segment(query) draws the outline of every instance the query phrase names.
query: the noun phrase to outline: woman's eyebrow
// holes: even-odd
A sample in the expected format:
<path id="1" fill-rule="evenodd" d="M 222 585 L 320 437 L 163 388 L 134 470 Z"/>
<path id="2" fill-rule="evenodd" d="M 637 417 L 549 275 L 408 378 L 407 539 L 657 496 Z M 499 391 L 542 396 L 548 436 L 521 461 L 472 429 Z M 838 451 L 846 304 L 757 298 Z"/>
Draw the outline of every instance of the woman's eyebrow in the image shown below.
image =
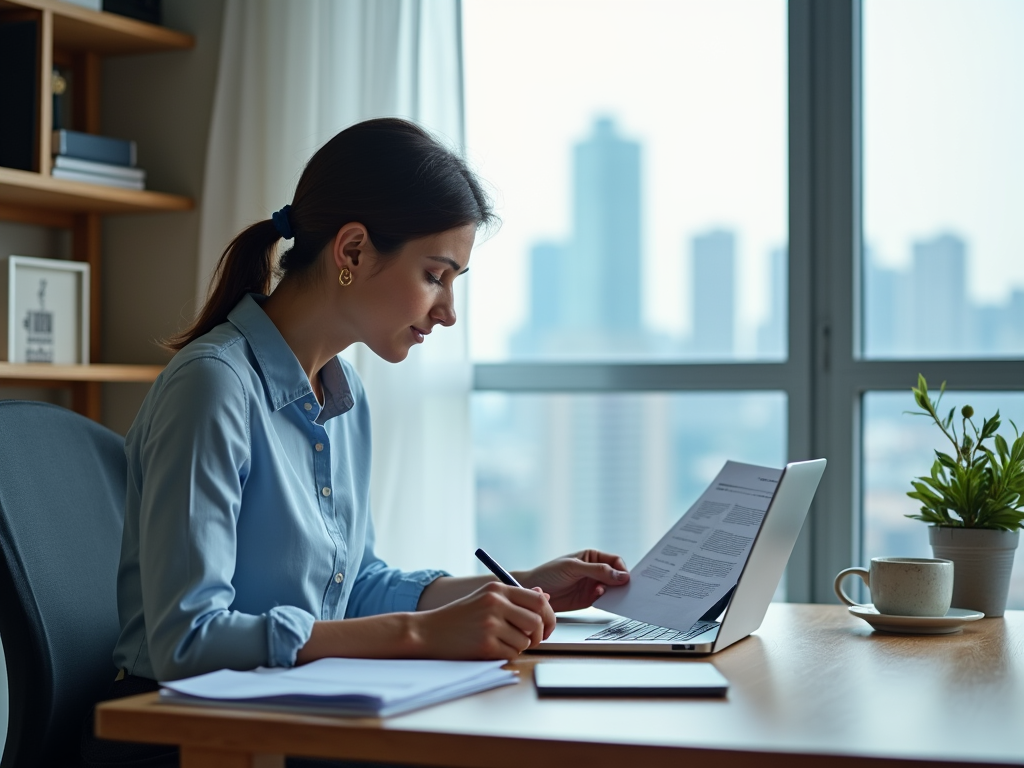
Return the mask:
<path id="1" fill-rule="evenodd" d="M 464 270 L 460 264 L 450 258 L 441 256 L 430 256 L 429 259 L 443 263 L 449 266 L 459 274 L 463 274 L 468 271 L 468 267 Z"/>

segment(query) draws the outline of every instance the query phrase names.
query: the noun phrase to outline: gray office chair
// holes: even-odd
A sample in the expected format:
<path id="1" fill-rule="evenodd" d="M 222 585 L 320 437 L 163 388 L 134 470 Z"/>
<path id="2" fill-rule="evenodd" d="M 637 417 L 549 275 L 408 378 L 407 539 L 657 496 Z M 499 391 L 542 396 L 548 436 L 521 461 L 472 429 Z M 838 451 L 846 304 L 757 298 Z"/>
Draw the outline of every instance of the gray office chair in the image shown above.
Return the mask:
<path id="1" fill-rule="evenodd" d="M 107 693 L 115 674 L 111 654 L 120 630 L 116 605 L 116 576 L 119 560 L 126 482 L 126 466 L 123 437 L 67 409 L 40 403 L 0 400 L 0 637 L 3 643 L 9 680 L 10 720 L 1 768 L 76 765 L 81 723 L 93 703 Z"/>

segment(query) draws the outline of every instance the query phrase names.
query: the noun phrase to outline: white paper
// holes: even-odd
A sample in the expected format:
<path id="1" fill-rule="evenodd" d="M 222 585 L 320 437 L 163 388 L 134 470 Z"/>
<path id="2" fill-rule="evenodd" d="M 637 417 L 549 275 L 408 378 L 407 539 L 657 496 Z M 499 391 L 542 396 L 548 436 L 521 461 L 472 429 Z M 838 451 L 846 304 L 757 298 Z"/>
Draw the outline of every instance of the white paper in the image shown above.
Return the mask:
<path id="1" fill-rule="evenodd" d="M 631 571 L 631 580 L 623 587 L 609 590 L 594 603 L 596 607 L 628 618 L 683 631 L 688 630 L 736 584 L 766 511 L 782 474 L 782 470 L 729 461 L 697 501 Z"/>
<path id="2" fill-rule="evenodd" d="M 161 698 L 179 703 L 234 703 L 276 708 L 303 709 L 355 715 L 386 715 L 398 713 L 514 682 L 518 679 L 514 672 L 502 669 L 503 661 L 485 662 L 429 660 L 397 660 L 330 658 L 291 668 L 260 668 L 250 671 L 222 670 L 186 679 L 162 683 Z"/>

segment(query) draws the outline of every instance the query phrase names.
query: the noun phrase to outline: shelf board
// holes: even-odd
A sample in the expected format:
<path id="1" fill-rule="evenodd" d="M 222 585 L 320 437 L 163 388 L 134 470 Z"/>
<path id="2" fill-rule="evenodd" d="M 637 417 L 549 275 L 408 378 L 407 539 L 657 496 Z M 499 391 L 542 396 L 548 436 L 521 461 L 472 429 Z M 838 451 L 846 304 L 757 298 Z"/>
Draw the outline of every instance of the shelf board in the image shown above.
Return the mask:
<path id="1" fill-rule="evenodd" d="M 66 365 L 57 364 L 0 362 L 0 381 L 50 381 L 73 382 L 135 382 L 152 383 L 164 368 L 162 365 L 93 364 L 85 365 Z"/>
<path id="2" fill-rule="evenodd" d="M 186 50 L 194 47 L 194 39 L 191 35 L 112 13 L 96 11 L 63 0 L 0 0 L 0 9 L 29 9 L 53 12 L 53 37 L 55 47 L 71 51 L 88 51 L 104 55 Z"/>
<path id="3" fill-rule="evenodd" d="M 135 213 L 192 210 L 193 201 L 186 197 L 147 190 L 139 191 L 54 178 L 50 176 L 21 170 L 0 167 L 0 203 L 21 208 L 39 208 L 65 211 L 71 213 Z"/>

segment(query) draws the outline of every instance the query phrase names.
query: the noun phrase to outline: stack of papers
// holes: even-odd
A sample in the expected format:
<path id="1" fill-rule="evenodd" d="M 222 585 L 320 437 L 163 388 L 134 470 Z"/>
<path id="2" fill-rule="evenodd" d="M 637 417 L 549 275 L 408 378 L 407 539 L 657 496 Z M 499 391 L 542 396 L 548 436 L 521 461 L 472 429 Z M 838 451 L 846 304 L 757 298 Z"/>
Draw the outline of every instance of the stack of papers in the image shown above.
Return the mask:
<path id="1" fill-rule="evenodd" d="M 505 662 L 329 658 L 292 668 L 260 668 L 250 671 L 223 670 L 181 680 L 161 683 L 161 700 L 176 704 L 225 705 L 355 716 L 385 716 L 397 714 L 489 689 L 518 682 L 516 673 L 501 668 Z"/>

